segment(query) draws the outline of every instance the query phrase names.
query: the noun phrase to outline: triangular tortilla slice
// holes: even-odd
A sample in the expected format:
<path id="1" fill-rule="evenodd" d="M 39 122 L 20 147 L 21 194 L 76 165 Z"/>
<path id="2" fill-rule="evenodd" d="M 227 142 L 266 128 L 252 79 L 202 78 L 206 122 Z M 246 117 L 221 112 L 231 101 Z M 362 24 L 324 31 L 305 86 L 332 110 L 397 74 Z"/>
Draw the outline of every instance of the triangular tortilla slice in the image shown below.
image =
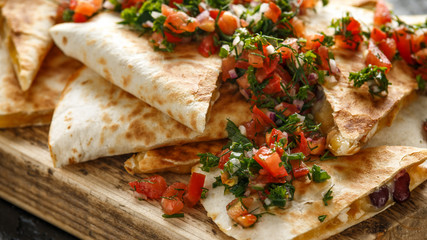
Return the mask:
<path id="1" fill-rule="evenodd" d="M 154 51 L 153 47 L 148 39 L 126 29 L 121 25 L 116 23 L 122 21 L 120 17 L 111 13 L 102 13 L 97 16 L 87 23 L 65 23 L 54 26 L 50 31 L 55 42 L 66 54 L 79 60 L 99 74 L 116 85 L 166 114 L 181 123 L 198 132 L 203 132 L 208 118 L 208 113 L 212 102 L 216 100 L 215 94 L 221 61 L 217 55 L 206 58 L 200 55 L 195 44 L 178 45 L 172 53 Z"/>
<path id="2" fill-rule="evenodd" d="M 66 84 L 68 77 L 82 65 L 75 60 L 66 56 L 56 47 L 51 50 L 41 67 L 32 87 L 26 92 L 22 91 L 15 76 L 11 62 L 6 48 L 2 47 L 0 51 L 0 128 L 15 127 L 20 127 L 34 125 L 41 125 L 50 123 L 55 106 L 59 99 L 60 95 Z"/>
<path id="3" fill-rule="evenodd" d="M 395 119 L 390 127 L 385 127 L 374 136 L 368 143 L 365 147 L 371 147 L 385 145 L 392 145 L 390 146 L 398 145 L 411 146 L 423 148 L 427 148 L 427 133 L 423 129 L 423 123 L 427 118 L 427 96 L 419 96 L 415 101 L 411 103 L 406 107 L 401 110 Z"/>
<path id="4" fill-rule="evenodd" d="M 53 43 L 48 31 L 55 23 L 58 4 L 56 1 L 48 0 L 12 0 L 5 3 L 1 10 L 2 18 L 0 21 L 0 32 L 5 42 L 12 60 L 13 66 L 21 88 L 25 91 L 29 89 L 45 57 L 49 51 Z"/>
<path id="5" fill-rule="evenodd" d="M 242 124 L 251 118 L 250 105 L 241 95 L 236 85 L 224 84 L 220 90 L 221 95 L 212 108 L 211 117 L 203 133 L 199 133 L 179 123 L 161 112 L 110 83 L 89 68 L 85 68 L 75 74 L 65 89 L 54 113 L 49 134 L 49 145 L 54 165 L 58 167 L 69 164 L 95 159 L 101 157 L 145 151 L 161 147 L 194 142 L 221 139 L 227 136 L 225 129 L 228 118 L 237 124 Z"/>
<path id="6" fill-rule="evenodd" d="M 379 130 L 385 126 L 389 126 L 402 106 L 410 102 L 417 87 L 416 81 L 409 66 L 402 61 L 394 61 L 392 69 L 387 75 L 388 80 L 393 84 L 388 87 L 389 93 L 387 97 L 374 101 L 368 91 L 366 84 L 360 88 L 355 88 L 349 81 L 349 72 L 357 72 L 365 67 L 365 62 L 363 54 L 366 48 L 363 44 L 357 52 L 343 49 L 334 49 L 334 54 L 336 63 L 341 72 L 340 78 L 330 77 L 326 77 L 326 82 L 323 86 L 325 96 L 324 100 L 318 103 L 316 107 L 315 114 L 316 120 L 322 124 L 321 128 L 327 137 L 327 143 L 328 147 L 334 155 L 350 155 L 359 151 L 366 142 Z M 336 4 L 330 4 L 325 7 L 318 8 L 316 12 L 310 12 L 304 19 L 308 33 L 318 32 L 322 31 L 328 34 L 333 34 L 333 30 L 328 27 L 332 19 L 340 18 L 345 15 L 345 12 L 349 12 L 365 26 L 369 26 L 373 20 L 373 12 L 365 9 Z"/>
<path id="7" fill-rule="evenodd" d="M 332 178 L 322 183 L 310 183 L 299 181 L 293 181 L 296 190 L 293 201 L 288 201 L 284 209 L 270 210 L 274 215 L 264 214 L 253 227 L 245 229 L 234 223 L 227 214 L 226 207 L 235 197 L 231 194 L 224 194 L 224 187 L 211 188 L 214 181 L 214 177 L 219 175 L 219 169 L 209 173 L 201 172 L 208 175 L 204 187 L 209 189 L 207 198 L 201 202 L 208 214 L 223 232 L 237 239 L 324 239 L 377 214 L 394 204 L 392 197 L 383 208 L 375 208 L 370 201 L 369 194 L 384 185 L 393 185 L 394 176 L 404 168 L 410 174 L 410 191 L 427 179 L 427 150 L 411 147 L 383 147 L 364 149 L 354 156 L 340 157 L 336 160 L 320 161 L 313 162 L 330 174 Z M 328 202 L 328 206 L 324 206 L 323 199 L 324 194 L 332 187 L 333 199 Z M 317 219 L 322 215 L 328 215 L 323 223 Z M 197 167 L 195 171 L 202 172 Z M 314 163 L 310 161 L 309 165 Z"/>
<path id="8" fill-rule="evenodd" d="M 218 153 L 227 142 L 227 140 L 218 140 L 214 141 L 191 143 L 186 144 L 160 148 L 141 153 L 135 154 L 124 163 L 124 167 L 130 174 L 147 173 L 171 172 L 183 174 L 191 172 L 191 168 L 198 163 L 200 158 L 197 154 L 207 152 L 214 153 Z"/>

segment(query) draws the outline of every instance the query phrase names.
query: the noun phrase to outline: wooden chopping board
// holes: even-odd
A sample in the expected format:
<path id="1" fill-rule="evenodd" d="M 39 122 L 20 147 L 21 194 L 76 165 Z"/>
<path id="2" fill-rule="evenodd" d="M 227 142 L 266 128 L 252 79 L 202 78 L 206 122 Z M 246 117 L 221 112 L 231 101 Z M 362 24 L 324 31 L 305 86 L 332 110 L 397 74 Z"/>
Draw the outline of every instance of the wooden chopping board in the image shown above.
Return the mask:
<path id="1" fill-rule="evenodd" d="M 87 163 L 67 167 L 60 169 L 53 168 L 47 144 L 48 132 L 48 127 L 31 127 L 18 129 L 0 130 L 0 197 L 18 206 L 76 236 L 85 239 L 230 239 L 207 217 L 204 209 L 199 205 L 194 209 L 185 209 L 185 217 L 176 219 L 163 219 L 160 204 L 156 201 L 139 201 L 134 198 L 127 183 L 142 178 L 130 175 L 122 168 L 127 156 L 101 159 Z M 397 204 L 384 212 L 331 238 L 333 239 L 427 239 L 427 183 L 425 182 L 412 192 L 410 200 L 401 205 Z M 189 175 L 163 174 L 169 183 L 177 181 L 188 182 Z"/>

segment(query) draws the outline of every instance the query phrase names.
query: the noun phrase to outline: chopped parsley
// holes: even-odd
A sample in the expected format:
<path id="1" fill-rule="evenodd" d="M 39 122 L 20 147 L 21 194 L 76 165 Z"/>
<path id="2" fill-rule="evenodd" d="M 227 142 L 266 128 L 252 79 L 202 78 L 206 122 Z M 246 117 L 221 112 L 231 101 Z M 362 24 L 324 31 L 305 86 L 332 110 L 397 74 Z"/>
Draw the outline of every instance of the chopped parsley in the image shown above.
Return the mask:
<path id="1" fill-rule="evenodd" d="M 176 214 L 169 215 L 167 214 L 163 214 L 162 217 L 165 218 L 180 218 L 184 217 L 184 213 L 178 213 Z"/>
<path id="2" fill-rule="evenodd" d="M 288 200 L 292 200 L 294 195 L 295 190 L 294 186 L 288 183 L 284 183 L 286 184 L 272 184 L 268 187 L 269 193 L 267 196 L 269 204 L 266 204 L 267 207 L 271 206 L 284 207 L 285 207 L 287 199 Z"/>
<path id="3" fill-rule="evenodd" d="M 326 193 L 323 198 L 323 200 L 324 206 L 328 206 L 328 201 L 332 200 L 333 198 L 332 194 L 333 192 L 332 190 L 333 186 L 331 186 L 331 187 Z"/>
<path id="4" fill-rule="evenodd" d="M 202 170 L 206 172 L 209 172 L 211 168 L 216 167 L 218 166 L 220 158 L 211 153 L 201 153 L 197 155 L 200 157 L 201 169 Z"/>
<path id="5" fill-rule="evenodd" d="M 228 119 L 226 130 L 228 134 L 228 138 L 233 142 L 236 142 L 246 144 L 251 144 L 251 141 L 242 134 L 239 129 L 232 121 Z"/>
<path id="6" fill-rule="evenodd" d="M 331 177 L 326 171 L 322 169 L 318 166 L 315 164 L 314 164 L 311 170 L 312 176 L 313 181 L 319 183 L 325 182 L 327 180 L 331 178 Z"/>
<path id="7" fill-rule="evenodd" d="M 320 215 L 318 218 L 319 221 L 322 222 L 326 219 L 327 215 Z"/>
<path id="8" fill-rule="evenodd" d="M 350 72 L 349 76 L 349 80 L 353 82 L 353 86 L 358 88 L 362 86 L 366 82 L 368 83 L 369 93 L 373 96 L 383 97 L 387 96 L 388 92 L 388 85 L 391 85 L 387 78 L 385 74 L 387 67 L 381 67 L 369 65 L 370 66 L 366 67 L 358 72 Z"/>

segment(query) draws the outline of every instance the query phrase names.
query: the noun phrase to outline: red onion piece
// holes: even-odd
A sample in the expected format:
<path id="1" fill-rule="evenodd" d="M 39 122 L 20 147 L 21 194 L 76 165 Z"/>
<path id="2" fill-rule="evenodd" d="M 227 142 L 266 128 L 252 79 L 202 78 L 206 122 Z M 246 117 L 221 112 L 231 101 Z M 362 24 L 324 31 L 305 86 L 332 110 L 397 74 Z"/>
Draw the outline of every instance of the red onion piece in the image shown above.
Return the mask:
<path id="1" fill-rule="evenodd" d="M 341 72 L 340 71 L 336 64 L 335 60 L 334 59 L 330 59 L 329 61 L 331 73 L 333 74 L 337 74 Z"/>
<path id="2" fill-rule="evenodd" d="M 149 21 L 145 21 L 147 22 L 143 23 L 143 27 L 147 27 L 152 28 L 153 26 L 153 22 Z"/>
<path id="3" fill-rule="evenodd" d="M 294 100 L 293 101 L 293 105 L 294 105 L 299 109 L 297 110 L 301 110 L 304 104 L 304 102 L 305 101 L 296 99 Z"/>
<path id="4" fill-rule="evenodd" d="M 230 72 L 228 72 L 230 76 L 230 78 L 232 78 L 233 79 L 238 77 L 238 76 L 234 68 L 230 70 L 228 71 Z"/>
<path id="5" fill-rule="evenodd" d="M 276 114 L 274 112 L 268 111 L 267 110 L 266 114 L 274 123 L 276 120 Z"/>
<path id="6" fill-rule="evenodd" d="M 246 98 L 244 99 L 249 99 L 249 95 L 245 89 L 241 88 L 239 90 L 241 94 Z"/>

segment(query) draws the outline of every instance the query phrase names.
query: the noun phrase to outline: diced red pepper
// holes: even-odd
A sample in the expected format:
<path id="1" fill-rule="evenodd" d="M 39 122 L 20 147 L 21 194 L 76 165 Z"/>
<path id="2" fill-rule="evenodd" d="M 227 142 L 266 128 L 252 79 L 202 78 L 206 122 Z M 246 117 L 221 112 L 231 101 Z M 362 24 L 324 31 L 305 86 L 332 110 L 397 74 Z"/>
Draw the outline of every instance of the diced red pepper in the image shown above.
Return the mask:
<path id="1" fill-rule="evenodd" d="M 227 148 L 228 149 L 224 149 L 219 155 L 220 159 L 218 167 L 221 169 L 223 169 L 225 164 L 228 162 L 231 155 L 231 151 Z"/>
<path id="2" fill-rule="evenodd" d="M 384 0 L 377 0 L 376 6 L 374 14 L 374 25 L 379 26 L 383 25 L 392 21 L 391 14 L 391 13 Z"/>
<path id="3" fill-rule="evenodd" d="M 369 65 L 369 64 L 381 67 L 385 67 L 387 68 L 386 73 L 391 69 L 392 65 L 390 61 L 375 44 L 372 39 L 369 42 L 368 53 L 366 57 L 366 64 Z"/>
<path id="4" fill-rule="evenodd" d="M 387 38 L 387 37 L 386 33 L 381 30 L 377 27 L 373 27 L 373 28 L 370 35 L 371 39 L 372 39 L 376 42 L 379 42 Z"/>
<path id="5" fill-rule="evenodd" d="M 299 178 L 300 177 L 305 176 L 309 173 L 309 169 L 304 162 L 303 162 L 299 160 L 290 160 L 290 162 L 292 166 L 293 175 L 295 178 Z"/>
<path id="6" fill-rule="evenodd" d="M 274 177 L 277 178 L 281 178 L 287 176 L 288 174 L 285 168 L 282 163 L 281 159 L 278 153 L 276 152 L 271 153 L 270 149 L 266 147 L 261 147 L 256 153 L 254 157 L 255 160 L 266 170 Z"/>
<path id="7" fill-rule="evenodd" d="M 386 38 L 378 43 L 378 47 L 390 61 L 390 63 L 393 59 L 395 55 L 397 50 L 396 47 L 396 43 L 394 39 L 392 38 Z"/>
<path id="8" fill-rule="evenodd" d="M 193 172 L 190 179 L 188 186 L 187 191 L 184 196 L 184 201 L 188 207 L 192 207 L 198 203 L 201 197 L 206 176 L 204 174 L 196 173 L 198 172 Z"/>
<path id="9" fill-rule="evenodd" d="M 274 143 L 278 142 L 282 139 L 286 139 L 285 144 L 283 147 L 286 147 L 287 143 L 287 140 L 288 136 L 286 132 L 283 132 L 278 129 L 275 128 L 274 127 L 270 133 L 266 133 L 266 142 L 268 146 L 273 147 L 271 146 L 275 144 Z"/>
<path id="10" fill-rule="evenodd" d="M 255 123 L 259 124 L 263 127 L 272 126 L 276 126 L 276 124 L 263 112 L 255 106 L 254 105 L 252 112 L 252 117 L 255 122 Z"/>
<path id="11" fill-rule="evenodd" d="M 394 41 L 395 39 L 397 50 L 398 50 L 401 57 L 409 64 L 415 64 L 415 62 L 412 57 L 411 44 L 412 38 L 410 34 L 408 34 L 407 29 L 404 27 L 399 27 L 394 31 L 393 36 Z"/>
<path id="12" fill-rule="evenodd" d="M 181 212 L 184 206 L 183 199 L 183 195 L 185 192 L 187 187 L 185 183 L 176 182 L 168 187 L 162 196 L 161 205 L 165 214 L 172 215 Z"/>

